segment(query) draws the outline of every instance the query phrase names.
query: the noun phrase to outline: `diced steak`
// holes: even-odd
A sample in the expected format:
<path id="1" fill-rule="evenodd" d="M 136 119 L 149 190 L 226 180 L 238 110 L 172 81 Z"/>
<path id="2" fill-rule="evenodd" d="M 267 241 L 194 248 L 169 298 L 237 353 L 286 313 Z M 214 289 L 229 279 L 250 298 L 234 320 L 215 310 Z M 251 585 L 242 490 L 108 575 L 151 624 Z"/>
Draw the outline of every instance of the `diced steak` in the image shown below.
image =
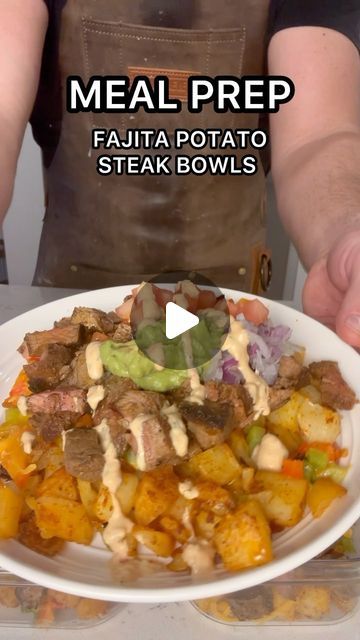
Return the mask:
<path id="1" fill-rule="evenodd" d="M 112 441 L 115 447 L 118 456 L 122 456 L 125 452 L 128 445 L 127 437 L 128 433 L 127 429 L 128 423 L 119 412 L 103 403 L 97 408 L 93 418 L 95 426 L 99 425 L 103 420 L 105 420 L 109 428 Z"/>
<path id="2" fill-rule="evenodd" d="M 85 353 L 86 347 L 82 347 L 76 354 L 72 361 L 68 371 L 66 375 L 62 381 L 62 385 L 67 386 L 72 386 L 77 387 L 83 389 L 87 389 L 95 383 L 89 376 L 86 361 L 86 357 Z"/>
<path id="3" fill-rule="evenodd" d="M 356 402 L 356 395 L 343 378 L 336 362 L 329 361 L 315 362 L 309 365 L 310 374 L 313 379 L 315 386 L 317 386 L 321 394 L 321 400 L 323 404 L 333 409 L 346 410 L 351 410 L 354 406 Z"/>
<path id="4" fill-rule="evenodd" d="M 232 407 L 233 413 L 234 426 L 245 426 L 248 422 L 253 410 L 253 403 L 251 398 L 244 385 L 238 384 L 230 384 L 214 381 L 205 382 L 206 397 L 209 401 L 228 404 Z"/>
<path id="5" fill-rule="evenodd" d="M 186 423 L 189 430 L 195 437 L 202 449 L 206 450 L 211 447 L 224 442 L 230 433 L 233 413 L 231 405 L 215 403 L 207 401 L 202 405 L 192 403 L 184 401 L 179 406 L 179 410 Z"/>
<path id="6" fill-rule="evenodd" d="M 283 405 L 289 400 L 293 392 L 293 388 L 290 387 L 285 389 L 282 389 L 274 387 L 269 387 L 269 404 L 271 411 L 281 407 Z"/>
<path id="7" fill-rule="evenodd" d="M 103 382 L 106 392 L 106 401 L 110 404 L 114 403 L 129 390 L 137 390 L 138 388 L 136 384 L 129 378 L 122 378 L 111 374 L 107 374 Z"/>
<path id="8" fill-rule="evenodd" d="M 144 451 L 146 470 L 150 470 L 154 469 L 162 464 L 167 464 L 172 462 L 177 457 L 172 445 L 169 434 L 170 430 L 167 420 L 159 416 L 150 416 L 144 423 L 143 421 L 141 438 L 142 442 L 142 447 Z M 135 454 L 138 452 L 138 444 L 136 439 L 131 432 L 128 436 L 128 441 Z"/>
<path id="9" fill-rule="evenodd" d="M 137 390 L 128 390 L 123 395 L 113 402 L 113 404 L 117 411 L 129 422 L 130 422 L 140 414 L 158 414 L 164 404 L 166 399 L 164 395 L 156 392 Z"/>
<path id="10" fill-rule="evenodd" d="M 53 388 L 59 384 L 61 380 L 61 374 L 63 367 L 69 364 L 72 359 L 72 353 L 71 349 L 59 344 L 46 344 L 43 350 L 39 360 L 30 364 L 24 366 L 24 370 L 28 377 L 30 390 L 35 393 Z"/>
<path id="11" fill-rule="evenodd" d="M 37 434 L 41 436 L 44 441 L 51 442 L 57 438 L 64 431 L 73 427 L 80 415 L 79 413 L 75 413 L 65 411 L 58 413 L 34 413 L 29 419 L 29 423 Z"/>
<path id="12" fill-rule="evenodd" d="M 273 596 L 272 590 L 270 585 L 261 585 L 256 587 L 244 590 L 235 596 L 227 596 L 227 600 L 234 615 L 241 621 L 259 619 L 271 613 L 274 609 Z"/>
<path id="13" fill-rule="evenodd" d="M 106 334 L 114 332 L 114 323 L 111 317 L 103 311 L 97 309 L 84 307 L 76 307 L 73 312 L 71 318 L 71 323 L 77 325 L 81 324 L 92 330 L 102 332 Z"/>
<path id="14" fill-rule="evenodd" d="M 98 433 L 95 429 L 85 429 L 77 428 L 71 430 L 66 433 L 64 452 L 65 467 L 68 473 L 80 479 L 90 482 L 98 482 L 101 478 L 102 472 L 104 465 L 104 458 Z"/>
<path id="15" fill-rule="evenodd" d="M 279 363 L 278 376 L 281 379 L 285 379 L 294 383 L 292 384 L 296 384 L 301 374 L 303 367 L 303 365 L 298 362 L 294 356 L 283 355 L 281 358 Z"/>
<path id="16" fill-rule="evenodd" d="M 27 398 L 27 406 L 29 413 L 47 413 L 51 414 L 64 411 L 77 413 L 81 414 L 85 412 L 87 407 L 85 391 L 77 388 L 70 387 L 66 388 L 61 388 L 51 391 L 45 391 L 41 393 L 35 394 Z"/>
<path id="17" fill-rule="evenodd" d="M 83 331 L 81 326 L 77 325 L 66 325 L 68 326 L 58 327 L 50 330 L 42 331 L 38 331 L 31 333 L 27 333 L 22 344 L 18 350 L 25 358 L 35 355 L 41 355 L 43 348 L 49 344 L 60 344 L 66 346 L 72 346 L 74 347 L 80 344 L 83 338 Z"/>
<path id="18" fill-rule="evenodd" d="M 307 368 L 297 361 L 297 359 L 293 356 L 285 356 L 287 355 L 281 357 L 279 365 L 278 375 L 274 384 L 269 389 L 269 399 L 270 409 L 274 410 L 280 407 L 289 400 L 294 390 L 303 386 L 305 386 L 308 380 Z"/>
<path id="19" fill-rule="evenodd" d="M 132 330 L 130 324 L 124 322 L 120 322 L 116 328 L 116 329 L 112 337 L 113 341 L 121 343 L 125 343 L 131 341 L 133 338 Z"/>

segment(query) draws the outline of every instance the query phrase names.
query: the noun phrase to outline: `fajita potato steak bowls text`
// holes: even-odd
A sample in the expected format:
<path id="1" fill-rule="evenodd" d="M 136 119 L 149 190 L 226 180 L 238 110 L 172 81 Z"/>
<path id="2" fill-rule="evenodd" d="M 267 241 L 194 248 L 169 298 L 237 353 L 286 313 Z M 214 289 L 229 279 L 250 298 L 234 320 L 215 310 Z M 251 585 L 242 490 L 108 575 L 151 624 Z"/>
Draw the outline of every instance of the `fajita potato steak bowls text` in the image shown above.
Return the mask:
<path id="1" fill-rule="evenodd" d="M 233 592 L 270 580 L 302 564 L 334 543 L 360 516 L 360 406 L 359 355 L 318 322 L 280 304 L 230 290 L 217 297 L 211 289 L 202 289 L 184 280 L 170 290 L 161 286 L 119 287 L 81 294 L 55 302 L 22 315 L 0 327 L 0 391 L 4 409 L 0 429 L 0 565 L 25 579 L 72 594 L 111 601 L 158 602 L 198 599 Z M 172 301 L 200 317 L 194 328 L 170 341 L 165 335 L 166 304 Z M 226 324 L 228 329 L 220 348 L 214 348 Z M 136 336 L 130 319 L 136 313 Z"/>

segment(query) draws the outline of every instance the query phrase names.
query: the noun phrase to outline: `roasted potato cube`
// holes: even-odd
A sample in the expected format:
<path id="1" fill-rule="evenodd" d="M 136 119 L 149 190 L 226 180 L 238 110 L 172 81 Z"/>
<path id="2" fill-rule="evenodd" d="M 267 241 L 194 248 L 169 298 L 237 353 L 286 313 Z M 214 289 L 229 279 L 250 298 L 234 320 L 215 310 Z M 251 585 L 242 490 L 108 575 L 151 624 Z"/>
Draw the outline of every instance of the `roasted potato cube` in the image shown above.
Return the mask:
<path id="1" fill-rule="evenodd" d="M 43 538 L 51 538 L 55 536 L 61 539 L 87 545 L 91 543 L 94 531 L 91 523 L 83 505 L 79 503 L 61 498 L 57 498 L 45 496 L 41 496 L 34 501 L 34 508 L 37 527 L 38 527 Z"/>
<path id="2" fill-rule="evenodd" d="M 288 430 L 295 432 L 299 431 L 298 420 L 298 413 L 300 408 L 305 400 L 304 396 L 298 392 L 294 392 L 288 402 L 279 408 L 271 412 L 267 419 L 267 425 L 280 425 Z"/>
<path id="3" fill-rule="evenodd" d="M 316 518 L 320 517 L 336 498 L 339 498 L 347 494 L 347 490 L 343 486 L 336 483 L 330 478 L 319 478 L 310 487 L 307 498 L 307 503 L 311 511 L 312 515 Z"/>
<path id="4" fill-rule="evenodd" d="M 207 510 L 219 515 L 224 515 L 230 511 L 234 506 L 234 502 L 229 491 L 212 482 L 208 481 L 206 482 L 199 482 L 195 485 L 199 495 L 195 502 L 201 502 L 201 508 Z"/>
<path id="5" fill-rule="evenodd" d="M 116 493 L 118 499 L 121 506 L 122 511 L 124 515 L 128 515 L 132 510 L 134 508 L 135 502 L 136 493 L 139 481 L 136 475 L 133 473 L 122 472 L 122 480 L 121 484 Z"/>
<path id="6" fill-rule="evenodd" d="M 273 423 L 269 422 L 267 425 L 268 431 L 279 438 L 289 452 L 289 454 L 293 455 L 297 452 L 302 441 L 300 430 L 294 431 L 296 430 L 288 429 L 287 427 L 277 423 Z"/>
<path id="7" fill-rule="evenodd" d="M 77 478 L 77 485 L 81 501 L 86 511 L 90 518 L 95 518 L 95 505 L 97 500 L 98 494 L 92 486 L 90 482 Z"/>
<path id="8" fill-rule="evenodd" d="M 329 613 L 331 604 L 330 590 L 324 587 L 313 586 L 311 585 L 300 588 L 296 594 L 296 612 L 299 616 L 303 616 L 307 618 L 318 620 L 322 618 L 325 615 Z"/>
<path id="9" fill-rule="evenodd" d="M 102 484 L 99 491 L 94 507 L 94 512 L 95 516 L 99 521 L 106 524 L 109 520 L 113 510 L 113 501 L 110 493 L 108 489 Z"/>
<path id="10" fill-rule="evenodd" d="M 175 545 L 174 539 L 170 534 L 160 531 L 156 531 L 148 527 L 142 527 L 136 524 L 133 529 L 132 534 L 139 544 L 141 544 L 152 551 L 156 555 L 160 557 L 170 557 L 174 551 Z"/>
<path id="11" fill-rule="evenodd" d="M 187 571 L 190 569 L 189 568 L 182 556 L 182 550 L 181 550 L 174 552 L 172 561 L 168 564 L 166 566 L 167 569 L 174 572 L 182 572 Z"/>
<path id="12" fill-rule="evenodd" d="M 256 500 L 248 500 L 237 507 L 236 511 L 223 517 L 221 521 L 216 528 L 214 539 L 214 543 L 217 551 L 221 557 L 226 568 L 232 571 L 236 571 L 260 565 L 270 561 L 272 557 L 271 532 L 268 522 L 261 506 Z"/>
<path id="13" fill-rule="evenodd" d="M 290 477 L 278 472 L 268 471 L 257 471 L 255 475 L 255 489 L 253 497 L 260 501 L 270 522 L 280 527 L 288 527 L 293 526 L 301 520 L 303 513 L 308 485 L 307 480 Z"/>
<path id="14" fill-rule="evenodd" d="M 144 473 L 137 488 L 135 499 L 134 513 L 136 522 L 141 525 L 147 525 L 166 512 L 178 496 L 178 480 L 171 467 L 164 467 L 150 472 Z"/>
<path id="15" fill-rule="evenodd" d="M 192 457 L 188 462 L 183 465 L 179 465 L 181 474 L 185 470 L 185 474 L 193 478 L 200 478 L 214 482 L 220 485 L 225 485 L 229 483 L 241 474 L 241 467 L 231 449 L 226 443 L 217 445 Z"/>
<path id="16" fill-rule="evenodd" d="M 36 493 L 37 496 L 50 496 L 68 499 L 68 500 L 77 501 L 79 500 L 79 495 L 77 487 L 76 479 L 67 472 L 64 467 L 57 470 L 50 476 L 45 479 L 38 487 Z"/>
<path id="17" fill-rule="evenodd" d="M 245 437 L 243 429 L 239 428 L 235 428 L 231 433 L 229 439 L 229 444 L 235 456 L 240 463 L 244 463 L 248 466 L 253 466 L 253 462 L 251 458 L 248 444 Z"/>
<path id="18" fill-rule="evenodd" d="M 322 442 L 331 443 L 335 442 L 339 435 L 341 430 L 340 425 L 340 417 L 337 412 L 327 407 L 324 407 L 318 404 L 313 404 L 310 400 L 306 399 L 299 410 L 298 419 L 300 430 L 304 438 L 309 442 Z"/>
<path id="19" fill-rule="evenodd" d="M 171 535 L 176 541 L 182 544 L 186 543 L 190 537 L 190 531 L 180 522 L 171 516 L 165 515 L 160 518 L 159 523 L 160 527 L 167 533 Z"/>
<path id="20" fill-rule="evenodd" d="M 24 500 L 22 495 L 16 492 L 11 488 L 3 484 L 0 484 L 0 538 L 11 538 L 17 535 L 19 526 L 19 522 Z"/>
<path id="21" fill-rule="evenodd" d="M 209 541 L 213 540 L 215 533 L 216 526 L 221 522 L 221 516 L 216 515 L 212 512 L 206 511 L 200 511 L 195 517 L 194 525 L 194 529 L 197 536 L 204 539 Z"/>

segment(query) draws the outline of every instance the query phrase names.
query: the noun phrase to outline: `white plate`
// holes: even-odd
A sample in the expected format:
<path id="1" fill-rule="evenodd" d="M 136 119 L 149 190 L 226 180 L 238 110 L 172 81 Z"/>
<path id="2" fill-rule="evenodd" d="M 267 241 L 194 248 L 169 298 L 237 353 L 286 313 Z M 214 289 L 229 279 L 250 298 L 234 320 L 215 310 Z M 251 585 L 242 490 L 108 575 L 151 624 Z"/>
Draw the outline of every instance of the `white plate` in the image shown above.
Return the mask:
<path id="1" fill-rule="evenodd" d="M 245 588 L 267 581 L 287 572 L 311 559 L 337 540 L 360 517 L 360 404 L 351 411 L 345 413 L 342 426 L 342 445 L 350 450 L 348 463 L 352 464 L 345 483 L 348 489 L 347 496 L 337 501 L 319 520 L 314 520 L 308 515 L 295 527 L 276 536 L 273 547 L 275 559 L 267 565 L 238 573 L 230 573 L 218 568 L 207 577 L 195 578 L 165 571 L 149 575 L 142 567 L 138 568 L 139 577 L 135 579 L 130 575 L 114 573 L 111 560 L 112 554 L 97 541 L 90 547 L 73 544 L 68 544 L 62 553 L 54 558 L 47 558 L 35 553 L 13 540 L 0 542 L 0 566 L 24 578 L 51 588 L 78 595 L 112 601 L 145 603 L 179 601 L 215 596 Z M 112 310 L 131 292 L 131 287 L 116 287 L 93 292 L 84 293 L 50 303 L 21 315 L 0 327 L 0 399 L 5 398 L 24 361 L 16 351 L 26 332 L 50 328 L 54 321 L 70 314 L 76 305 L 96 307 L 108 311 Z M 298 312 L 275 302 L 263 300 L 270 309 L 270 318 L 275 323 L 282 323 L 292 327 L 292 341 L 307 348 L 307 360 L 331 359 L 338 362 L 344 376 L 360 399 L 360 357 L 353 349 L 345 344 L 327 328 Z M 242 293 L 224 289 L 225 295 L 237 299 Z"/>

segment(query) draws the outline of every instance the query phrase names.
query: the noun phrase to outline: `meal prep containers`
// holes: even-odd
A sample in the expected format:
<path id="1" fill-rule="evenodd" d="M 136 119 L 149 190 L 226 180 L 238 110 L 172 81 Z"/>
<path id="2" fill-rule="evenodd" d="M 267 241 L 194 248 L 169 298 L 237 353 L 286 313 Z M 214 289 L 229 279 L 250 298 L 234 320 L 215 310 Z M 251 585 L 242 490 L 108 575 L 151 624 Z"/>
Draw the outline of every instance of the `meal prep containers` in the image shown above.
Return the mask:
<path id="1" fill-rule="evenodd" d="M 220 597 L 210 598 L 193 602 L 197 610 L 208 618 L 219 623 L 235 626 L 252 626 L 261 624 L 265 626 L 290 625 L 324 625 L 343 622 L 353 616 L 359 606 L 360 598 L 360 521 L 352 528 L 352 540 L 355 551 L 340 557 L 323 557 L 309 562 L 295 570 L 276 579 L 255 587 Z"/>
<path id="2" fill-rule="evenodd" d="M 99 625 L 115 616 L 125 605 L 84 598 L 76 597 L 37 586 L 0 569 L 0 627 L 22 627 L 70 629 L 74 630 L 89 628 Z"/>

